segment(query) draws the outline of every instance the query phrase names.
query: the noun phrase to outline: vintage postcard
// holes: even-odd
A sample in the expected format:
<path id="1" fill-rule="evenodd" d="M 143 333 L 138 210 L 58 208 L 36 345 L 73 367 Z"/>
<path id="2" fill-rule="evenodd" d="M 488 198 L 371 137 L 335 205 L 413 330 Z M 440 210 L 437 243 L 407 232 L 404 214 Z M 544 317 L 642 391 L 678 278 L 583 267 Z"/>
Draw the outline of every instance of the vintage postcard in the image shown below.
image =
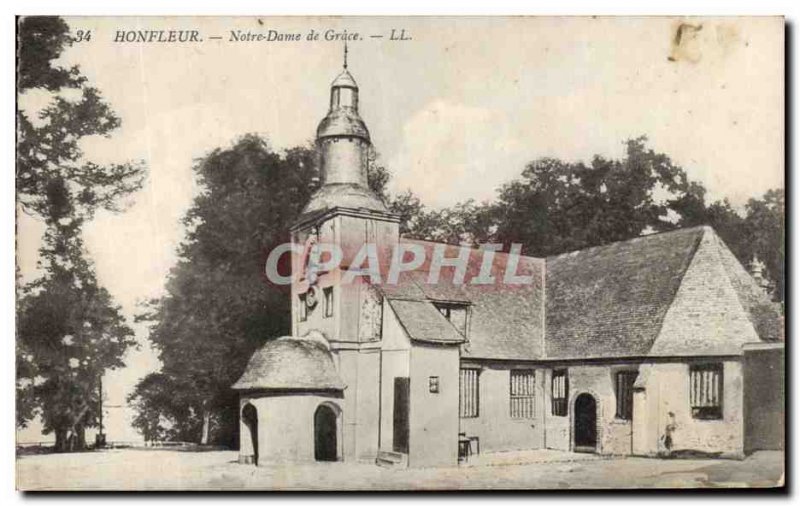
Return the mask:
<path id="1" fill-rule="evenodd" d="M 784 18 L 772 17 L 22 17 L 17 18 L 16 215 L 16 482 L 19 490 L 363 490 L 767 488 L 785 487 L 784 304 L 785 223 Z"/>

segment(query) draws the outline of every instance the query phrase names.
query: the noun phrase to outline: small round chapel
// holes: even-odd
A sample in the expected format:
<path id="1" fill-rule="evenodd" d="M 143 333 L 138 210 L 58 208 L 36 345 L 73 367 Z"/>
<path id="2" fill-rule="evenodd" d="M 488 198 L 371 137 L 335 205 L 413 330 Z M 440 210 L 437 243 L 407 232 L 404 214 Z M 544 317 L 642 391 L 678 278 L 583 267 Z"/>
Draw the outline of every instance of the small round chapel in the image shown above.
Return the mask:
<path id="1" fill-rule="evenodd" d="M 310 335 L 303 338 L 285 336 L 269 341 L 252 356 L 242 377 L 232 387 L 241 392 L 240 401 L 240 462 L 256 464 L 274 461 L 337 461 L 341 455 L 341 397 L 345 386 L 336 369 L 325 339 L 319 335 Z M 312 433 L 317 436 L 313 439 L 306 436 Z"/>

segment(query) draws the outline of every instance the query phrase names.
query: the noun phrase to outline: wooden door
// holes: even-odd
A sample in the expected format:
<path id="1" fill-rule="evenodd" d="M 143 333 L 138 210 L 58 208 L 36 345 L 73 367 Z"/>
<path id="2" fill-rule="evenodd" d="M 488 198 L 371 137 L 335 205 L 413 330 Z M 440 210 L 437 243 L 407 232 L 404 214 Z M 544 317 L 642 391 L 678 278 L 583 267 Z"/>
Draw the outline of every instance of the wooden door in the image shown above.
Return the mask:
<path id="1" fill-rule="evenodd" d="M 397 452 L 408 453 L 409 445 L 409 412 L 410 382 L 408 377 L 396 377 L 394 381 L 394 397 L 393 420 L 393 450 Z"/>

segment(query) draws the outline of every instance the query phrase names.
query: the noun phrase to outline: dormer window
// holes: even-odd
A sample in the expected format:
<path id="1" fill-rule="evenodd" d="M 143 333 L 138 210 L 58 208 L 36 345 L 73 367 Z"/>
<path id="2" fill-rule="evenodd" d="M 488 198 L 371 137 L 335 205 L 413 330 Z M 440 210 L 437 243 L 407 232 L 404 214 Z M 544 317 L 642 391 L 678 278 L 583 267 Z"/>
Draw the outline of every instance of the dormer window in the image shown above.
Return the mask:
<path id="1" fill-rule="evenodd" d="M 468 305 L 464 304 L 448 303 L 434 303 L 434 305 L 440 313 L 454 325 L 454 326 L 461 334 L 466 336 L 468 315 Z"/>

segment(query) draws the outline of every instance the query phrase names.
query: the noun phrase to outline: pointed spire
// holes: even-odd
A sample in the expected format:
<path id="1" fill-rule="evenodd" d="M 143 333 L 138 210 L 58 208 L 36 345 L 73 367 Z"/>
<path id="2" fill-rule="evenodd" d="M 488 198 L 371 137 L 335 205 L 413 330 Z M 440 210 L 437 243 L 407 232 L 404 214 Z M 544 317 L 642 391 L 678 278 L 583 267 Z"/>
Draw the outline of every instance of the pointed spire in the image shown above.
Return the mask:
<path id="1" fill-rule="evenodd" d="M 347 41 L 346 39 L 344 42 L 344 53 L 343 68 L 346 69 L 348 68 L 347 58 L 348 54 Z"/>

